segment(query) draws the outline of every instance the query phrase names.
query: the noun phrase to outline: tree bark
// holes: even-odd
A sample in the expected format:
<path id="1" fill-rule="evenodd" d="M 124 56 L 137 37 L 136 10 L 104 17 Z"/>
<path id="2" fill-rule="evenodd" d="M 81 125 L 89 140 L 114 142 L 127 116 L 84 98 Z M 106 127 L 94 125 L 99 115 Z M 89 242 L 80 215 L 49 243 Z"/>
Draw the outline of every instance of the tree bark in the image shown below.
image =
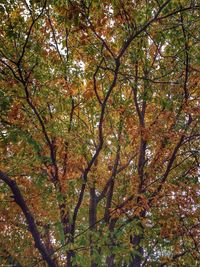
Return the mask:
<path id="1" fill-rule="evenodd" d="M 142 247 L 141 245 L 140 247 L 140 242 L 142 239 L 142 235 L 136 235 L 130 238 L 131 239 L 130 241 L 133 246 L 133 249 L 136 249 L 137 254 L 133 256 L 131 261 L 129 265 L 129 267 L 141 267 L 142 259 L 142 258 L 144 251 Z"/>
<path id="2" fill-rule="evenodd" d="M 97 267 L 97 263 L 95 262 L 94 255 L 94 248 L 93 233 L 95 233 L 96 227 L 95 222 L 96 224 L 97 206 L 97 199 L 95 191 L 95 189 L 94 184 L 92 188 L 90 188 L 90 198 L 89 215 L 89 226 L 91 231 L 90 238 L 90 251 L 91 263 L 91 267 Z"/>

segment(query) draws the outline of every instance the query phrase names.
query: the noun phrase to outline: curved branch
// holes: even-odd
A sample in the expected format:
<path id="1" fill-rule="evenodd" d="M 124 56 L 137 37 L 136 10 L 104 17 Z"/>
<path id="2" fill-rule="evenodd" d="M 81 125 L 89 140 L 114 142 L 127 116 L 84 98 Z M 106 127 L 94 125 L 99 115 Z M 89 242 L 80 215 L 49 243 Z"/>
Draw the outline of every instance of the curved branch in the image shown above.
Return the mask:
<path id="1" fill-rule="evenodd" d="M 35 220 L 24 199 L 23 195 L 22 195 L 18 186 L 15 181 L 14 181 L 10 178 L 4 172 L 0 171 L 0 179 L 8 185 L 11 190 L 13 194 L 14 199 L 17 204 L 21 209 L 26 219 L 27 223 L 29 227 L 29 230 L 35 242 L 35 245 L 36 247 L 39 251 L 42 256 L 42 257 L 47 264 L 52 267 L 56 267 L 57 266 L 48 253 L 46 248 L 42 241 L 41 237 L 36 224 Z"/>

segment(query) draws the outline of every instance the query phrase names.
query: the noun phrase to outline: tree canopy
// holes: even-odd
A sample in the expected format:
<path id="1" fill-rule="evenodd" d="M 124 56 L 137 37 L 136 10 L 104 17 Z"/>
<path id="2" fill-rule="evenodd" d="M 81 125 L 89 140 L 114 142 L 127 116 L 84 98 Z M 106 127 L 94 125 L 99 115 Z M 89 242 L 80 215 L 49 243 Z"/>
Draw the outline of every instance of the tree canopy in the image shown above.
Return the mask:
<path id="1" fill-rule="evenodd" d="M 200 191 L 198 185 L 198 148 L 199 142 L 198 115 L 200 76 L 200 58 L 199 54 L 200 42 L 200 6 L 198 0 L 51 0 L 0 0 L 0 7 L 0 162 L 0 266 L 37 267 L 47 266 L 88 267 L 191 266 L 198 267 L 200 262 L 199 242 L 200 224 L 198 215 Z"/>

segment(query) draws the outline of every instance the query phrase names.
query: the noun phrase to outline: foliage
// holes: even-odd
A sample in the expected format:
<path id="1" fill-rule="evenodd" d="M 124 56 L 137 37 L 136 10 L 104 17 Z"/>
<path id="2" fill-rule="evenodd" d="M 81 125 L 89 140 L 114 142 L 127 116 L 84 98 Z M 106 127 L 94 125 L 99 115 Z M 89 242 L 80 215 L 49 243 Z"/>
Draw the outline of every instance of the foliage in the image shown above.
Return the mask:
<path id="1" fill-rule="evenodd" d="M 148 1 L 140 0 L 104 0 L 41 0 L 5 0 L 0 2 L 1 27 L 0 32 L 0 152 L 0 262 L 2 266 L 8 264 L 15 266 L 94 266 L 199 266 L 198 236 L 199 232 L 198 146 L 199 142 L 198 125 L 198 100 L 200 61 L 198 54 L 200 18 L 198 1 L 178 0 L 174 1 L 152 0 Z"/>

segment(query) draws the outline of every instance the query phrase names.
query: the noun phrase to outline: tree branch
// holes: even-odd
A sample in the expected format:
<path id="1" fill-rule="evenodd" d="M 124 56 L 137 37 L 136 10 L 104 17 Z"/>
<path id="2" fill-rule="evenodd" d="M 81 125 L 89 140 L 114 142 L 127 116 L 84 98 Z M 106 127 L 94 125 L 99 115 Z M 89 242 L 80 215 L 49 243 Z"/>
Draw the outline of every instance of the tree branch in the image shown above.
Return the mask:
<path id="1" fill-rule="evenodd" d="M 17 204 L 21 209 L 26 219 L 27 223 L 29 227 L 29 230 L 35 242 L 35 245 L 37 249 L 38 249 L 44 260 L 49 266 L 56 267 L 56 265 L 49 255 L 45 246 L 43 243 L 39 232 L 34 218 L 25 201 L 16 182 L 9 178 L 4 172 L 0 171 L 0 179 L 6 183 L 10 188 L 13 194 L 14 198 L 14 199 Z"/>

